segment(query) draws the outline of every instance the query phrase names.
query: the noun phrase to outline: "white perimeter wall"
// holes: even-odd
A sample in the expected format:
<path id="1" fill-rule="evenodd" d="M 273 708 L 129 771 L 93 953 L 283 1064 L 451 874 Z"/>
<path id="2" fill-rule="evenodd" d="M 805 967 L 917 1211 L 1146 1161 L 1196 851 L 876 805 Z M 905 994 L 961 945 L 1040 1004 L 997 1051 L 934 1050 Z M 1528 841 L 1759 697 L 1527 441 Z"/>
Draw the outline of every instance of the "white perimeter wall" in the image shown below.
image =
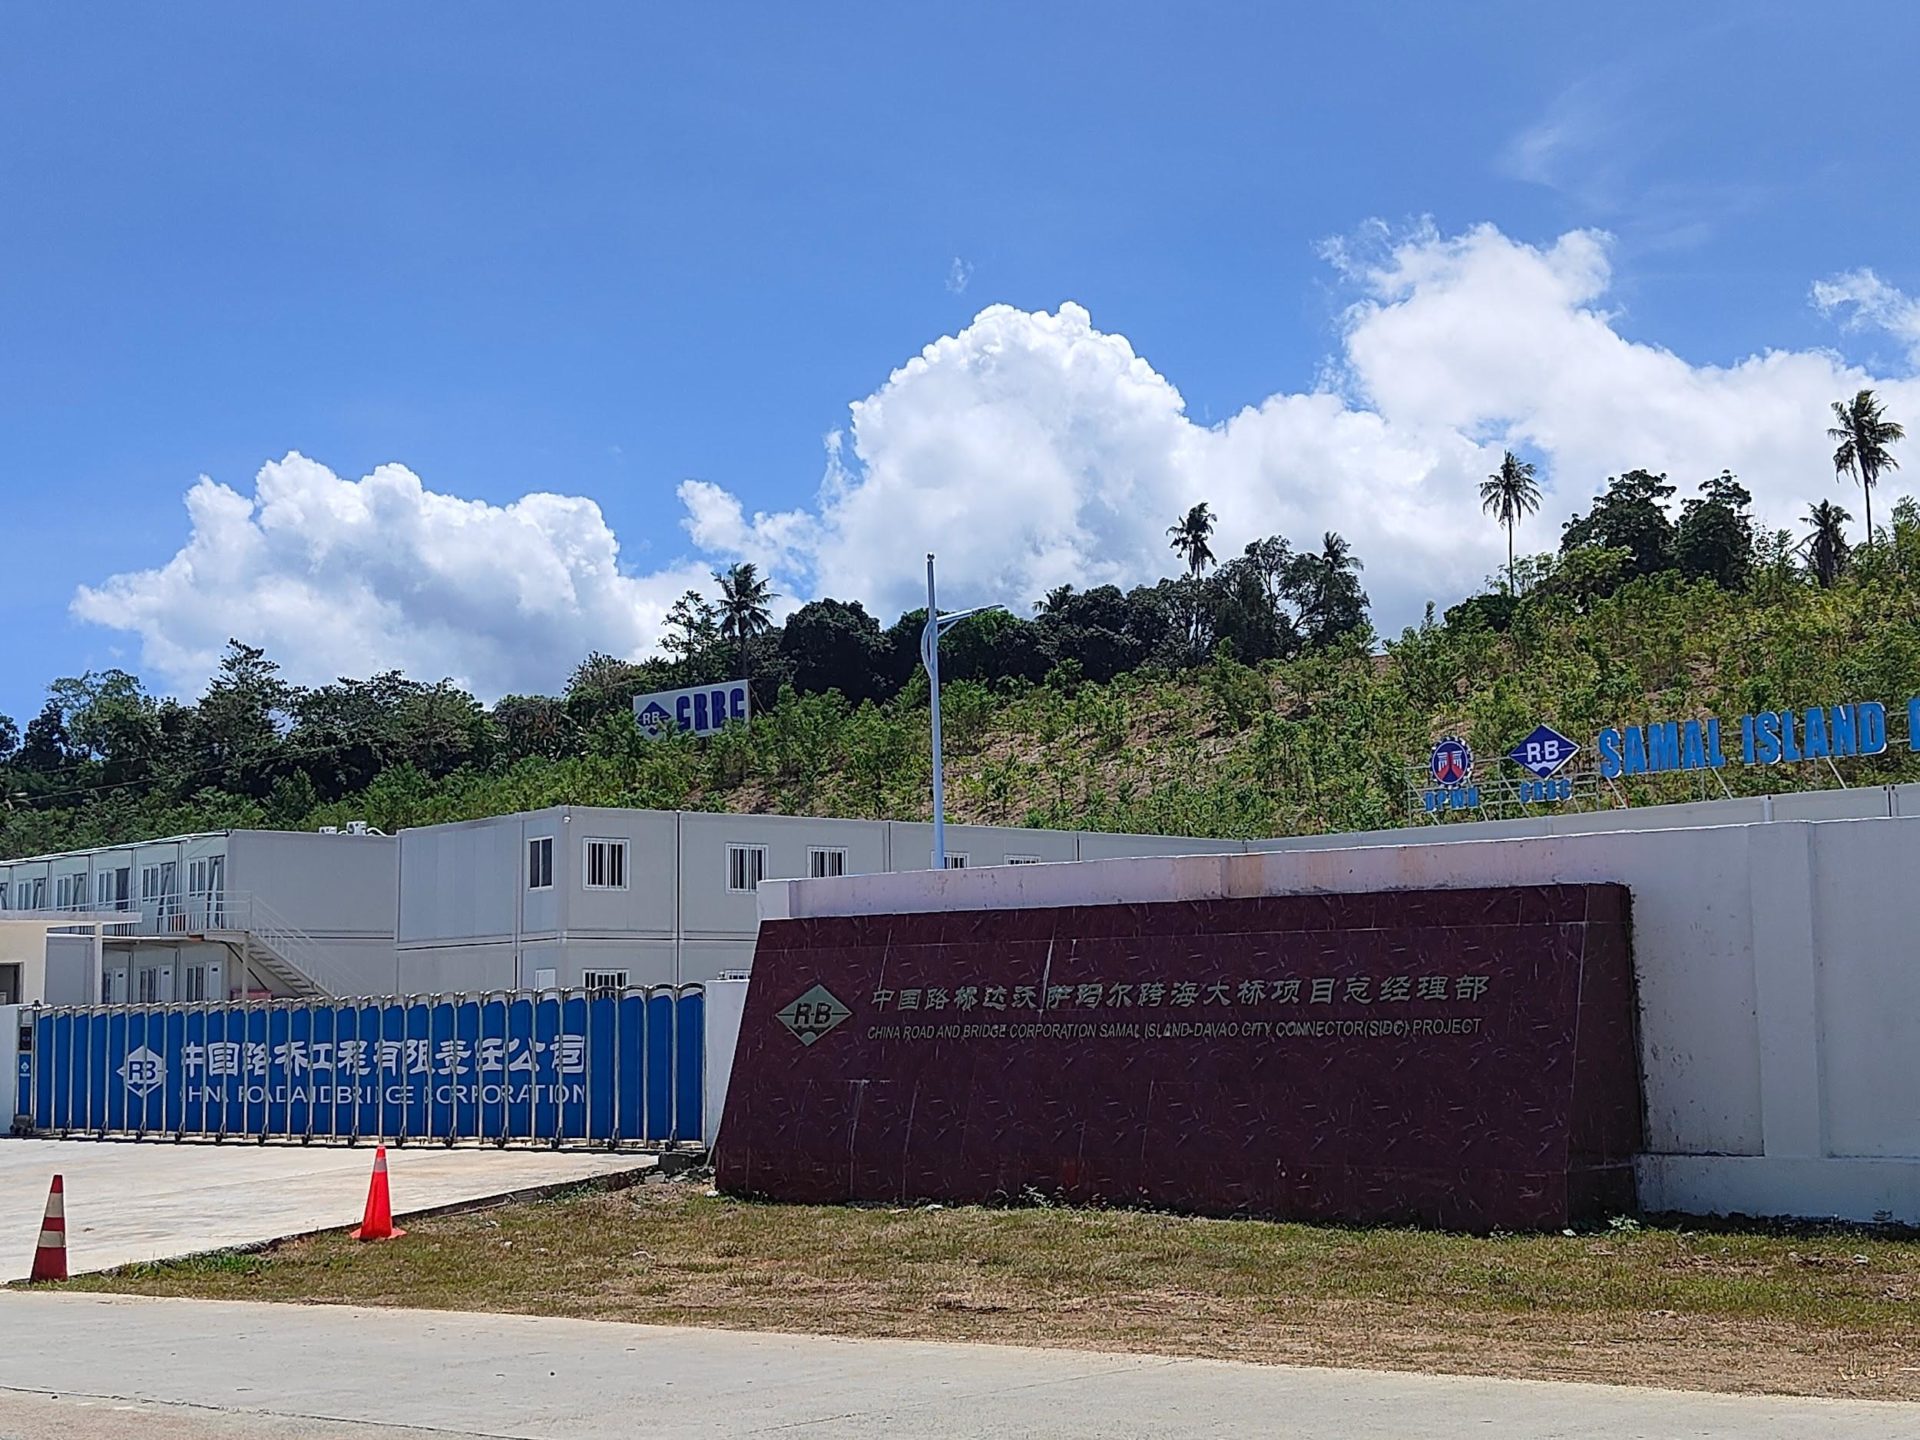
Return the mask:
<path id="1" fill-rule="evenodd" d="M 1641 1203 L 1650 1210 L 1783 1215 L 1890 1216 L 1920 1224 L 1920 940 L 1920 818 L 1761 823 L 1417 844 L 1321 837 L 1318 847 L 1242 855 L 1112 860 L 979 871 L 901 873 L 769 886 L 762 890 L 762 917 L 1057 905 L 1414 888 L 1619 880 L 1631 888 L 1649 1152 L 1640 1168 Z"/>

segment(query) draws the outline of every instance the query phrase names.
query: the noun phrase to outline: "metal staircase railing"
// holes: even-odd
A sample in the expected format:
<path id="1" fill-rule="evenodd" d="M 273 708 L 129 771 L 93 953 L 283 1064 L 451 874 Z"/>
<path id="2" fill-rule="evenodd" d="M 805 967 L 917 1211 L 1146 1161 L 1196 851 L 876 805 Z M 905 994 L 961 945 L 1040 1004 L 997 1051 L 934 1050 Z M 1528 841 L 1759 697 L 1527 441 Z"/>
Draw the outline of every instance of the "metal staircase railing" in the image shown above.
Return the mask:
<path id="1" fill-rule="evenodd" d="M 209 918 L 221 923 L 207 925 L 206 929 L 242 933 L 246 938 L 248 963 L 272 976 L 300 996 L 335 996 L 354 993 L 355 983 L 307 933 L 289 921 L 258 895 L 246 893 L 225 895 Z"/>
<path id="2" fill-rule="evenodd" d="M 38 907 L 28 912 L 56 927 L 63 914 L 96 922 L 101 914 L 124 915 L 124 919 L 104 922 L 100 927 L 103 939 L 186 937 L 201 935 L 241 937 L 246 963 L 298 997 L 351 995 L 366 987 L 330 958 L 322 946 L 255 893 L 210 891 L 165 895 L 153 900 L 94 908 Z"/>

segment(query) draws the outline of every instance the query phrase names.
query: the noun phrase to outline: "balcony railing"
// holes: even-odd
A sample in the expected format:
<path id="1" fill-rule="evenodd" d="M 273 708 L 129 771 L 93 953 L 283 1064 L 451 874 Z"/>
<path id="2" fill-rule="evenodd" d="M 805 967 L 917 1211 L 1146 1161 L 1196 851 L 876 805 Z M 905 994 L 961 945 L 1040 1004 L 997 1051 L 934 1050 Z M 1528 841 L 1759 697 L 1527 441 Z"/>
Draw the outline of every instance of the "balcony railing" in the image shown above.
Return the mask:
<path id="1" fill-rule="evenodd" d="M 73 929 L 87 932 L 98 922 L 104 938 L 189 936 L 206 934 L 245 935 L 253 942 L 248 957 L 264 967 L 305 979 L 328 994 L 355 994 L 356 978 L 342 972 L 323 947 L 258 896 L 211 891 L 82 907 L 41 907 L 3 912 L 9 914 L 27 914 L 59 930 L 62 915 L 86 922 Z M 126 918 L 101 922 L 102 915 L 120 915 Z"/>
<path id="2" fill-rule="evenodd" d="M 86 929 L 105 915 L 125 916 L 102 924 L 104 936 L 157 936 L 191 934 L 235 928 L 230 919 L 228 901 L 221 891 L 175 896 L 170 895 L 144 901 L 132 899 L 65 905 L 14 905 L 0 913 L 29 916 L 57 927 L 63 915 L 86 921 Z"/>

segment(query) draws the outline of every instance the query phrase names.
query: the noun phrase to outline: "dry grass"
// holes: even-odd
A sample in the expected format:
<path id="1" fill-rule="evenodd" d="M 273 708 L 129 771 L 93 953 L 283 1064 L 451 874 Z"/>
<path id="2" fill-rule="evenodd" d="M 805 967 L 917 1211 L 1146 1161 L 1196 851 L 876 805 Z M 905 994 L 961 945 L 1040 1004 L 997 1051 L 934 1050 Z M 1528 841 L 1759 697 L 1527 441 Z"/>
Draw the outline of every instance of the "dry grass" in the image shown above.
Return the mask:
<path id="1" fill-rule="evenodd" d="M 1395 1229 L 1357 1229 L 1048 1208 L 869 1209 L 748 1204 L 707 1196 L 703 1186 L 676 1182 L 418 1221 L 397 1244 L 359 1247 L 338 1234 L 285 1244 L 268 1253 L 221 1255 L 82 1278 L 72 1288 L 197 1297 L 505 1311 L 659 1323 L 1137 1351 L 1236 1359 L 1852 1397 L 1920 1399 L 1920 1241 L 1865 1231 L 1652 1225 L 1585 1235 L 1477 1238 Z"/>

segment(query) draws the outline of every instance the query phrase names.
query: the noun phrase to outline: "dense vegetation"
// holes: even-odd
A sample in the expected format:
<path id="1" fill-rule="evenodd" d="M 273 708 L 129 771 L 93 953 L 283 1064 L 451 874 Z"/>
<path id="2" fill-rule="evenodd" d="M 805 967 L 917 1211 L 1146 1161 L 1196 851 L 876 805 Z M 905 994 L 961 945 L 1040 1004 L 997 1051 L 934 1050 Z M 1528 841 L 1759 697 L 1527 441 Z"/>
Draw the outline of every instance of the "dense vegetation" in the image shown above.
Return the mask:
<path id="1" fill-rule="evenodd" d="M 1848 547 L 1845 510 L 1826 501 L 1809 508 L 1806 534 L 1756 533 L 1747 493 L 1730 473 L 1708 479 L 1677 506 L 1667 477 L 1636 469 L 1611 479 L 1591 507 L 1568 523 L 1557 554 L 1515 558 L 1488 589 L 1384 642 L 1370 629 L 1359 561 L 1337 534 L 1301 551 L 1272 536 L 1217 564 L 1209 509 L 1200 505 L 1168 532 L 1186 573 L 1134 591 L 1057 589 L 1027 618 L 992 612 L 958 624 L 941 646 L 951 816 L 995 823 L 1242 836 L 1407 824 L 1410 769 L 1436 735 L 1459 731 L 1483 754 L 1499 754 L 1543 719 L 1585 742 L 1604 724 L 1920 694 L 1920 506 L 1903 498 L 1870 546 Z M 218 826 L 308 827 L 360 818 L 387 829 L 564 802 L 914 818 L 928 815 L 926 683 L 916 664 L 922 611 L 883 627 L 858 604 L 818 599 L 772 626 L 767 582 L 744 564 L 721 575 L 718 605 L 692 591 L 675 606 L 662 656 L 637 663 L 595 654 L 577 666 L 561 696 L 507 696 L 488 708 L 450 682 L 422 683 L 393 673 L 306 689 L 285 684 L 271 658 L 237 640 L 197 702 L 157 699 L 117 669 L 58 680 L 24 729 L 0 715 L 0 854 L 17 855 Z M 632 693 L 715 680 L 745 670 L 760 706 L 754 723 L 709 739 L 641 737 L 629 712 Z M 1643 802 L 1835 782 L 1832 771 L 1806 766 L 1646 778 L 1626 793 Z M 1482 490 L 1489 516 L 1506 526 L 1537 504 L 1531 469 L 1510 458 Z M 1899 720 L 1886 756 L 1841 762 L 1847 784 L 1920 777 Z"/>

